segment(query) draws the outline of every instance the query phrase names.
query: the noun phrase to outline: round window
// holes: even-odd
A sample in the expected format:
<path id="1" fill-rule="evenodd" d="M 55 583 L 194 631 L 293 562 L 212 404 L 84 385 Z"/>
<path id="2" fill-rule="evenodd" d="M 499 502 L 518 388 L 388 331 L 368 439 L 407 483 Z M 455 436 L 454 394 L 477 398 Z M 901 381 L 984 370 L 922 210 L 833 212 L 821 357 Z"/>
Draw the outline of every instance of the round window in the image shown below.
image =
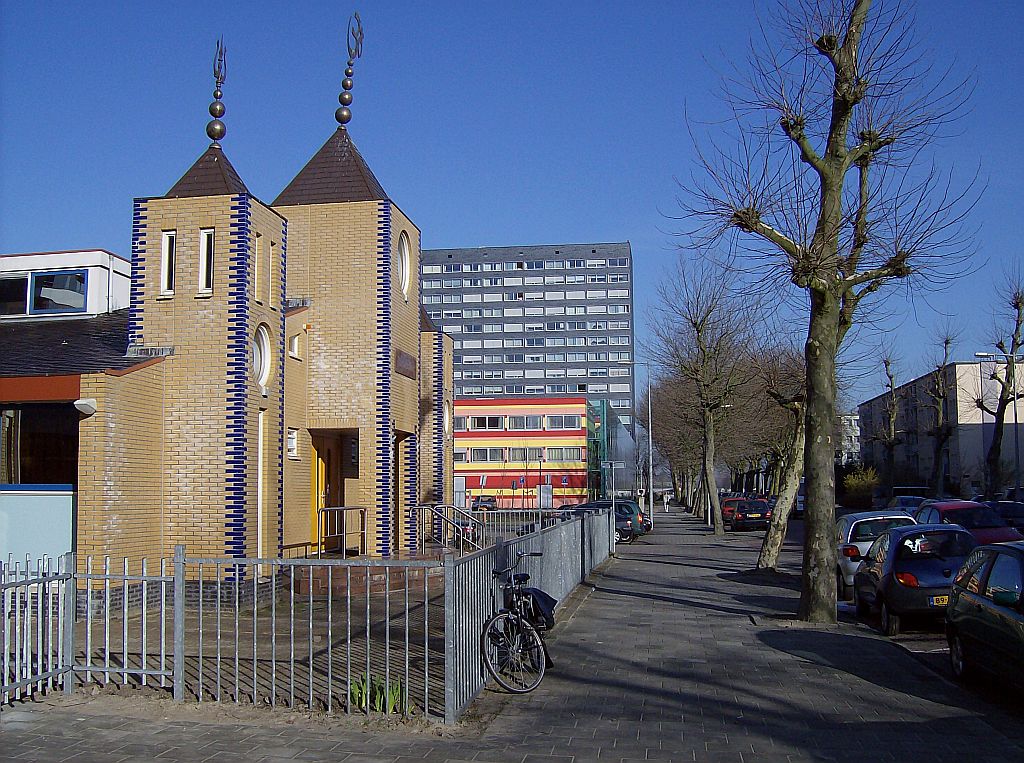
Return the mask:
<path id="1" fill-rule="evenodd" d="M 271 356 L 269 331 L 265 325 L 259 325 L 253 338 L 251 349 L 253 374 L 258 384 L 262 386 L 266 385 L 270 375 Z"/>
<path id="2" fill-rule="evenodd" d="M 403 231 L 400 235 L 396 254 L 395 271 L 395 277 L 396 281 L 400 287 L 403 297 L 407 299 L 410 282 L 410 253 L 408 235 Z"/>

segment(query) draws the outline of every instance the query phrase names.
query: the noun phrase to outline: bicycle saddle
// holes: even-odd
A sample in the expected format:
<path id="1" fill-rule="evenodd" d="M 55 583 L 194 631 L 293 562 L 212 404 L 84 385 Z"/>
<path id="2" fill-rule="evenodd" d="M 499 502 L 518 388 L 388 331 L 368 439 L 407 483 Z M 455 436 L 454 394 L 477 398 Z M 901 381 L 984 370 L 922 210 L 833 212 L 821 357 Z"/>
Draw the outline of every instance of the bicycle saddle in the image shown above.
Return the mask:
<path id="1" fill-rule="evenodd" d="M 527 573 L 514 573 L 513 576 L 513 583 L 517 584 L 522 583 L 528 582 L 531 576 Z"/>

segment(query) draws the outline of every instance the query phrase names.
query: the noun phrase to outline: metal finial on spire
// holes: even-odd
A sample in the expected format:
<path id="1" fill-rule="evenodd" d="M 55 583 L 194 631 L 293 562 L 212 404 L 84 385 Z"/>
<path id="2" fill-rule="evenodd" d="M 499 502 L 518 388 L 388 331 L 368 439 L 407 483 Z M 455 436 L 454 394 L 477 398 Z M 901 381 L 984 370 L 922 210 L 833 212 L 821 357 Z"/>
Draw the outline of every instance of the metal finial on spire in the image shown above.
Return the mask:
<path id="1" fill-rule="evenodd" d="M 340 107 L 336 111 L 336 120 L 342 128 L 352 119 L 352 113 L 350 107 L 353 99 L 351 91 L 353 86 L 352 76 L 354 72 L 353 67 L 356 59 L 361 58 L 364 34 L 359 12 L 355 12 L 350 18 L 347 33 L 347 45 L 349 57 L 342 85 L 343 90 L 339 96 Z"/>
<path id="2" fill-rule="evenodd" d="M 224 104 L 220 100 L 223 96 L 222 87 L 226 77 L 226 49 L 222 36 L 217 42 L 213 70 L 215 81 L 215 90 L 213 94 L 214 99 L 209 108 L 209 112 L 213 119 L 208 123 L 206 130 L 208 137 L 213 141 L 213 145 L 219 145 L 218 141 L 226 135 L 226 127 L 221 118 L 225 112 Z"/>

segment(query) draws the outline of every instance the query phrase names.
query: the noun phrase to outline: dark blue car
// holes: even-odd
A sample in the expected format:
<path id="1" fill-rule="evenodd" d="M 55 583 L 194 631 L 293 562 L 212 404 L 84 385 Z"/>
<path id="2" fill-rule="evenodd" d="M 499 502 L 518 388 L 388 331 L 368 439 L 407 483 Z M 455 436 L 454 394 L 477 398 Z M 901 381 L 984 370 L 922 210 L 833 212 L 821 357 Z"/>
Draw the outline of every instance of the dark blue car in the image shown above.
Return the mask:
<path id="1" fill-rule="evenodd" d="M 901 618 L 907 615 L 942 616 L 949 602 L 953 578 L 977 543 L 972 534 L 958 525 L 942 524 L 920 524 L 895 527 L 879 536 L 864 555 L 854 576 L 853 587 L 854 601 L 858 615 L 865 615 L 872 610 L 880 611 L 882 629 L 886 635 L 895 636 L 900 632 Z"/>

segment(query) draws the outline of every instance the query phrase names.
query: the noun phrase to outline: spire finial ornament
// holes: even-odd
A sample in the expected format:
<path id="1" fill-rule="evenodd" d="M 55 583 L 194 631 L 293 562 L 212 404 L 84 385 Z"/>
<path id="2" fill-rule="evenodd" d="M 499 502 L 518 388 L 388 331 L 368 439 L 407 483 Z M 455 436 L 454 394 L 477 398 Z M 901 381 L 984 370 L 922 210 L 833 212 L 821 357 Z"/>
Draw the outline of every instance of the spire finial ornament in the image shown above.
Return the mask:
<path id="1" fill-rule="evenodd" d="M 226 135 L 226 127 L 221 118 L 225 112 L 224 104 L 220 100 L 223 96 L 222 87 L 226 77 L 226 48 L 222 36 L 217 42 L 213 70 L 215 81 L 215 90 L 213 94 L 214 99 L 209 108 L 209 112 L 213 119 L 207 124 L 206 131 L 208 137 L 213 141 L 212 145 L 219 146 L 219 141 Z"/>
<path id="2" fill-rule="evenodd" d="M 345 130 L 345 125 L 352 119 L 352 113 L 350 107 L 353 99 L 351 91 L 353 86 L 352 76 L 354 72 L 353 67 L 356 59 L 361 58 L 364 33 L 359 13 L 355 12 L 349 20 L 347 35 L 347 45 L 349 57 L 345 71 L 345 76 L 342 82 L 342 91 L 339 96 L 339 101 L 341 105 L 336 111 L 335 117 L 341 128 Z"/>

